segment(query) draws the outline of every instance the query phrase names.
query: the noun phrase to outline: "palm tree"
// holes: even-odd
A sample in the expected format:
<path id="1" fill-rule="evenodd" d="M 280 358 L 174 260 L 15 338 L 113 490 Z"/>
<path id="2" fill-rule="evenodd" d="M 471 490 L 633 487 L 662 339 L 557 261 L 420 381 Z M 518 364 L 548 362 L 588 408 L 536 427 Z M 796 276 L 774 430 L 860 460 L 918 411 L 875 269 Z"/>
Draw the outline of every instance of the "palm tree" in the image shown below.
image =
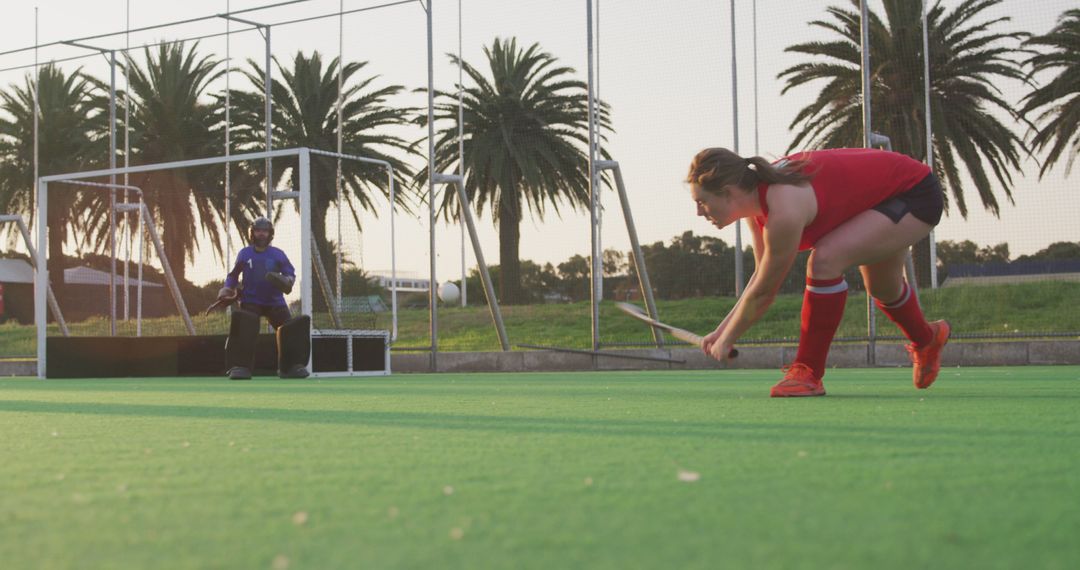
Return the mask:
<path id="1" fill-rule="evenodd" d="M 161 44 L 153 54 L 150 48 L 144 49 L 146 60 L 144 68 L 128 62 L 131 96 L 131 164 L 142 164 L 202 158 L 220 154 L 220 140 L 212 130 L 215 108 L 207 97 L 208 85 L 222 75 L 220 62 L 211 56 L 198 56 L 198 42 L 186 50 L 181 42 Z M 222 243 L 218 217 L 223 197 L 221 190 L 224 169 L 220 167 L 153 172 L 132 177 L 132 183 L 143 188 L 147 205 L 155 222 L 160 224 L 165 253 L 177 279 L 183 282 L 186 278 L 185 261 L 192 260 L 199 245 L 197 239 L 200 228 L 205 229 L 215 253 L 222 255 Z"/>
<path id="2" fill-rule="evenodd" d="M 93 82 L 78 69 L 69 75 L 51 64 L 39 68 L 36 80 L 39 100 L 39 174 L 43 176 L 77 171 L 108 164 L 107 129 L 94 99 Z M 0 93 L 0 107 L 8 117 L 0 116 L 0 212 L 28 215 L 33 221 L 35 188 L 33 161 L 34 146 L 33 127 L 34 78 L 28 74 L 22 86 L 13 85 L 9 91 Z M 82 216 L 74 216 L 75 193 L 57 191 L 50 193 L 46 222 L 51 232 L 47 255 L 54 272 L 54 284 L 62 283 L 64 262 L 63 246 L 75 229 L 72 224 L 84 220 Z"/>
<path id="3" fill-rule="evenodd" d="M 557 213 L 564 202 L 574 209 L 588 205 L 588 109 L 585 84 L 570 77 L 574 72 L 572 68 L 560 65 L 555 57 L 541 50 L 539 43 L 519 50 L 516 39 L 504 40 L 496 38 L 490 47 L 484 47 L 491 78 L 465 61 L 461 64 L 472 85 L 462 88 L 464 125 L 464 170 L 466 191 L 478 211 L 488 208 L 498 228 L 500 244 L 500 301 L 505 304 L 521 303 L 520 225 L 526 206 L 541 220 L 549 207 Z M 436 120 L 452 125 L 438 132 L 435 143 L 435 167 L 438 172 L 454 172 L 458 164 L 458 98 L 456 93 L 437 92 Z M 461 212 L 456 192 L 443 192 L 439 210 L 446 219 L 459 219 Z M 597 124 L 610 131 L 607 105 L 600 104 Z M 418 183 L 426 184 L 428 174 L 426 167 L 418 174 Z M 456 56 L 448 55 L 454 64 L 459 63 Z M 426 116 L 419 121 L 426 125 Z"/>
<path id="4" fill-rule="evenodd" d="M 1015 50 L 1002 42 L 1022 39 L 1022 33 L 991 33 L 992 26 L 1009 20 L 1005 17 L 983 22 L 974 21 L 987 9 L 1000 4 L 1002 0 L 966 0 L 949 13 L 937 2 L 928 12 L 932 122 L 936 168 L 942 175 L 962 216 L 968 215 L 958 163 L 962 163 L 971 177 L 985 208 L 999 216 L 1000 207 L 984 163 L 988 164 L 1006 197 L 1011 201 L 1012 170 L 1020 170 L 1020 153 L 1026 149 L 1021 139 L 987 111 L 995 107 L 1022 121 L 994 84 L 1002 79 L 1025 80 L 1019 65 L 1007 57 Z M 859 146 L 862 135 L 860 20 L 858 11 L 832 7 L 827 10 L 836 21 L 813 21 L 810 25 L 836 33 L 842 38 L 827 42 L 813 42 L 789 46 L 786 51 L 827 58 L 832 61 L 797 64 L 779 73 L 786 81 L 784 92 L 819 79 L 829 80 L 815 101 L 802 109 L 790 126 L 801 128 L 790 149 L 805 143 L 817 147 Z M 925 160 L 925 112 L 923 102 L 923 64 L 920 3 L 898 0 L 884 0 L 887 25 L 873 11 L 870 15 L 872 82 L 871 100 L 874 130 L 890 136 L 895 150 Z"/>
<path id="5" fill-rule="evenodd" d="M 272 109 L 272 135 L 275 146 L 304 147 L 332 151 L 337 148 L 338 82 L 339 60 L 335 58 L 325 65 L 318 51 L 308 56 L 298 51 L 289 69 L 274 60 L 281 79 L 271 81 Z M 405 90 L 399 85 L 375 86 L 378 76 L 358 77 L 368 62 L 349 62 L 342 69 L 342 153 L 387 161 L 393 165 L 399 186 L 396 198 L 399 206 L 409 207 L 403 181 L 414 174 L 401 155 L 410 153 L 410 146 L 405 140 L 385 131 L 409 123 L 414 109 L 392 106 L 387 101 Z M 262 69 L 255 61 L 249 61 L 250 69 L 243 72 L 251 83 L 252 91 L 233 90 L 231 96 L 235 111 L 234 139 L 240 148 L 254 151 L 263 149 L 265 109 L 263 96 L 265 85 Z M 311 162 L 312 235 L 325 264 L 336 251 L 327 240 L 326 221 L 328 210 L 337 200 L 337 160 L 315 156 Z M 359 228 L 358 209 L 377 212 L 372 189 L 389 199 L 390 191 L 385 171 L 381 166 L 344 159 L 342 163 L 342 198 L 354 221 Z M 286 162 L 275 163 L 273 171 L 280 177 L 290 176 L 292 188 L 298 188 L 297 171 Z"/>
<path id="6" fill-rule="evenodd" d="M 1071 9 L 1061 14 L 1055 27 L 1048 34 L 1027 39 L 1025 46 L 1045 46 L 1049 51 L 1033 55 L 1026 63 L 1031 66 L 1031 74 L 1057 69 L 1061 72 L 1045 85 L 1036 88 L 1024 98 L 1025 103 L 1020 112 L 1028 113 L 1043 109 L 1037 120 L 1044 125 L 1035 131 L 1031 141 L 1033 149 L 1041 151 L 1049 147 L 1049 151 L 1040 170 L 1040 178 L 1065 154 L 1066 158 L 1066 174 L 1070 172 L 1080 150 L 1080 66 L 1080 9 Z"/>
<path id="7" fill-rule="evenodd" d="M 1019 64 L 1008 57 L 1017 50 L 1008 43 L 1023 39 L 1024 33 L 999 33 L 993 29 L 1010 18 L 982 19 L 983 12 L 1000 4 L 1003 0 L 965 0 L 949 12 L 938 1 L 928 10 L 931 115 L 935 169 L 963 218 L 967 216 L 961 165 L 970 177 L 985 208 L 998 217 L 1001 211 L 992 177 L 1011 204 L 1012 200 L 1012 173 L 1021 171 L 1020 158 L 1027 150 L 1023 140 L 989 111 L 997 109 L 1022 122 L 1024 118 L 1005 101 L 997 85 L 1002 79 L 1025 80 Z M 785 50 L 825 59 L 794 65 L 778 74 L 787 81 L 782 93 L 817 80 L 828 81 L 815 100 L 800 111 L 790 126 L 799 131 L 789 150 L 803 145 L 822 148 L 862 146 L 862 118 L 860 28 L 859 0 L 852 0 L 854 11 L 832 6 L 826 10 L 833 19 L 813 21 L 809 25 L 833 33 L 838 38 L 793 45 Z M 921 160 L 926 159 L 921 3 L 907 0 L 883 0 L 886 22 L 870 12 L 871 100 L 873 129 L 890 137 L 894 150 Z M 918 281 L 925 283 L 929 276 L 929 240 L 925 240 L 915 248 Z"/>

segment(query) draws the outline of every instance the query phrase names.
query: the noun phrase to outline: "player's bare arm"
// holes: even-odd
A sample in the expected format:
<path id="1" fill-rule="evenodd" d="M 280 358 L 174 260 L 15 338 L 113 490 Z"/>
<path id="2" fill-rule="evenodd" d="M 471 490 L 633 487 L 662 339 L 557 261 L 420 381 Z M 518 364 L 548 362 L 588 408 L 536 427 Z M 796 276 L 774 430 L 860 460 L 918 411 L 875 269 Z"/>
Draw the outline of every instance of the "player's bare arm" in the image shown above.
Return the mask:
<path id="1" fill-rule="evenodd" d="M 764 240 L 761 228 L 751 220 L 747 225 L 751 236 L 751 245 L 755 260 L 754 270 L 751 275 L 747 283 L 746 288 L 752 287 L 755 282 L 757 274 L 757 270 L 761 265 L 761 260 L 764 253 Z M 715 330 L 704 337 L 701 347 L 704 352 L 708 355 L 713 344 L 721 335 L 729 323 L 743 297 L 740 296 L 736 301 L 736 303 L 728 313 L 722 322 L 717 326 Z"/>
<path id="2" fill-rule="evenodd" d="M 761 239 L 762 246 L 754 250 L 756 258 L 758 251 L 763 250 L 753 276 L 732 312 L 721 326 L 722 332 L 709 348 L 709 355 L 718 360 L 725 360 L 734 344 L 767 310 L 773 301 L 798 252 L 799 241 L 803 230 L 816 214 L 813 192 L 809 185 L 773 185 L 767 197 L 770 211 Z"/>

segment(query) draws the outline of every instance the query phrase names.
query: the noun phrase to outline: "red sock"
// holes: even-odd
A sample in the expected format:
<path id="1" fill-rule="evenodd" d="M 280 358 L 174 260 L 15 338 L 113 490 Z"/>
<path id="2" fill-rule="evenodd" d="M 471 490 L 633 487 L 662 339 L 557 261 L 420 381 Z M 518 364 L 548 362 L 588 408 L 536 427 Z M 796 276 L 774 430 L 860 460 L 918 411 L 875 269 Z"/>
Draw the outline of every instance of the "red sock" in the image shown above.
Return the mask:
<path id="1" fill-rule="evenodd" d="M 925 318 L 917 299 L 907 282 L 905 280 L 900 297 L 893 302 L 886 304 L 879 300 L 875 300 L 877 305 L 902 331 L 917 347 L 922 347 L 931 342 L 933 338 L 933 332 Z"/>
<path id="2" fill-rule="evenodd" d="M 795 362 L 802 363 L 810 367 L 818 378 L 823 378 L 829 348 L 842 319 L 847 297 L 848 287 L 843 277 L 838 277 L 833 279 L 816 279 L 808 278 L 802 307 L 800 339 Z"/>

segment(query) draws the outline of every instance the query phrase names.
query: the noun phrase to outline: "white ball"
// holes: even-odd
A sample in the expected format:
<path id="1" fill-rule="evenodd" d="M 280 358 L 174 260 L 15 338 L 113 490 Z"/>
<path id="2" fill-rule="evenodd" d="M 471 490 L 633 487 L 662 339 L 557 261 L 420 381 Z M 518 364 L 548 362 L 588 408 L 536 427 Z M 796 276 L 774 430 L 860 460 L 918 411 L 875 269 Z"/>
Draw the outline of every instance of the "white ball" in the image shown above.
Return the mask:
<path id="1" fill-rule="evenodd" d="M 460 290 L 457 285 L 452 282 L 445 282 L 438 287 L 438 295 L 441 300 L 446 303 L 456 303 L 460 298 Z"/>

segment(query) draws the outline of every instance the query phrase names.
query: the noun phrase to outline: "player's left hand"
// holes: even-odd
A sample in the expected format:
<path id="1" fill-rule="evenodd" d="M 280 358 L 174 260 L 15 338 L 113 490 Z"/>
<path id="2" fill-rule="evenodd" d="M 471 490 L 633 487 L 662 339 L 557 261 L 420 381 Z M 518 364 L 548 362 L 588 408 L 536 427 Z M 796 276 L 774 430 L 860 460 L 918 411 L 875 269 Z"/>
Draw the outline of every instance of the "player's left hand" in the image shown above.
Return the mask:
<path id="1" fill-rule="evenodd" d="M 227 287 L 222 287 L 218 293 L 217 299 L 222 302 L 227 304 L 232 302 L 236 300 L 238 296 L 238 292 L 235 288 Z"/>
<path id="2" fill-rule="evenodd" d="M 295 277 L 287 276 L 279 272 L 268 272 L 266 275 L 266 279 L 271 282 L 272 285 L 284 294 L 290 294 L 294 285 Z"/>
<path id="3" fill-rule="evenodd" d="M 707 354 L 714 359 L 723 363 L 728 363 L 731 359 L 731 355 L 733 351 L 733 341 L 725 335 L 721 335 L 720 338 L 716 339 L 709 348 Z"/>

